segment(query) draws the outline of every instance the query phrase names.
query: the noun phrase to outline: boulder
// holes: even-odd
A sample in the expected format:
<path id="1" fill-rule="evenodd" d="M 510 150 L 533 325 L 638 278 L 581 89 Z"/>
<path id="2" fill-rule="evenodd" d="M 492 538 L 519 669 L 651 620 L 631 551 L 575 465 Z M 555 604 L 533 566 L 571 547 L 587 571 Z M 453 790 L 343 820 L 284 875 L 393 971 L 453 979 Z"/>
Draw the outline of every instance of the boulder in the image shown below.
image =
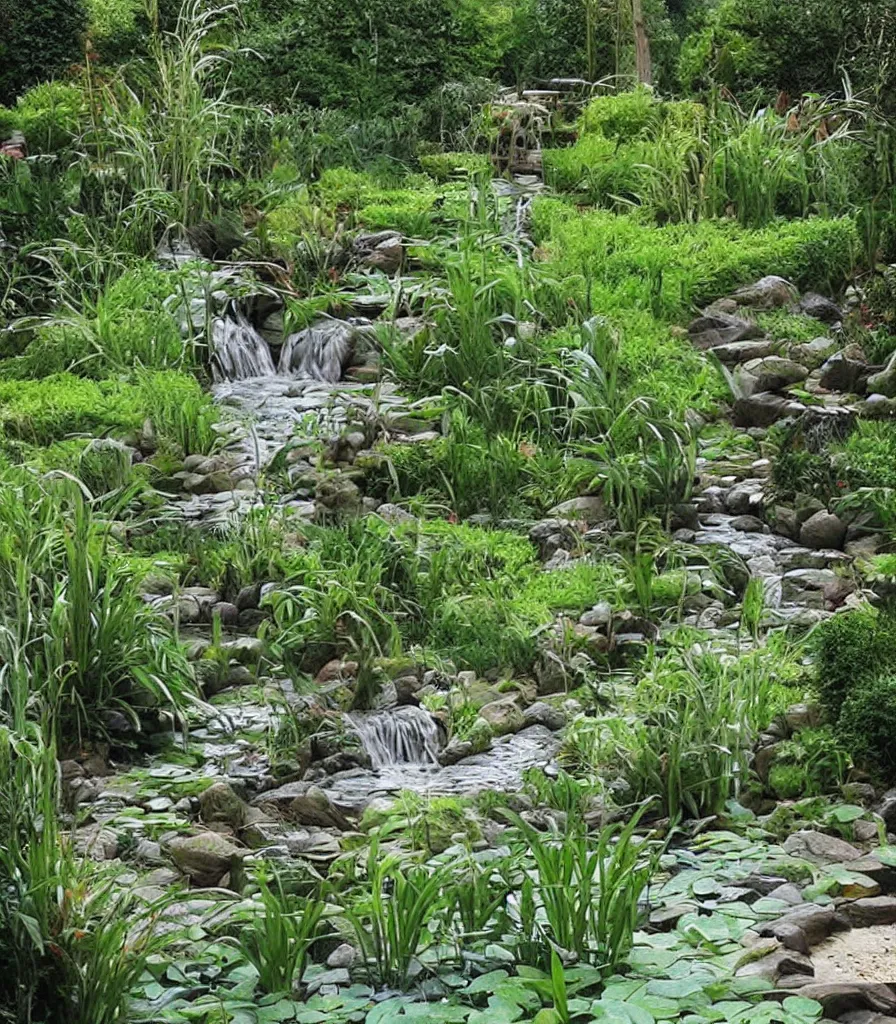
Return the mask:
<path id="1" fill-rule="evenodd" d="M 778 392 L 807 378 L 809 373 L 808 369 L 792 360 L 776 356 L 769 356 L 764 358 L 751 360 L 740 367 L 735 373 L 735 379 L 742 394 L 747 396 L 760 392 Z"/>
<path id="2" fill-rule="evenodd" d="M 596 524 L 606 521 L 607 513 L 603 500 L 597 496 L 581 496 L 561 503 L 548 511 L 548 516 L 555 518 L 584 521 L 589 525 Z"/>
<path id="3" fill-rule="evenodd" d="M 890 985 L 861 982 L 829 982 L 817 981 L 801 987 L 799 991 L 800 997 L 815 1000 L 823 1006 L 826 1020 L 836 1020 L 851 1012 L 868 1010 L 891 1015 L 896 1009 L 896 995 Z"/>
<path id="4" fill-rule="evenodd" d="M 884 369 L 868 378 L 868 391 L 890 398 L 896 397 L 896 352 L 894 352 Z"/>
<path id="5" fill-rule="evenodd" d="M 205 887 L 218 885 L 222 878 L 240 863 L 244 852 L 226 837 L 215 832 L 207 832 L 196 835 L 176 837 L 170 840 L 167 846 L 167 851 L 179 869 L 197 885 Z"/>
<path id="6" fill-rule="evenodd" d="M 885 895 L 864 898 L 845 903 L 842 909 L 853 927 L 860 928 L 879 926 L 888 926 L 896 924 L 896 897 Z"/>
<path id="7" fill-rule="evenodd" d="M 791 345 L 789 349 L 790 358 L 812 369 L 817 369 L 838 350 L 838 344 L 836 340 L 827 336 L 821 336 L 808 342 Z"/>
<path id="8" fill-rule="evenodd" d="M 800 300 L 798 308 L 803 314 L 832 325 L 840 323 L 844 317 L 840 308 L 832 300 L 813 292 L 808 292 Z"/>
<path id="9" fill-rule="evenodd" d="M 523 715 L 525 725 L 541 725 L 555 732 L 561 730 L 566 723 L 566 717 L 562 710 L 539 700 L 524 710 Z"/>
<path id="10" fill-rule="evenodd" d="M 736 345 L 745 341 L 762 339 L 764 332 L 755 323 L 736 316 L 720 312 L 707 311 L 688 325 L 688 334 L 693 345 L 700 350 L 718 349 L 723 346 Z"/>
<path id="11" fill-rule="evenodd" d="M 234 829 L 239 829 L 246 823 L 247 813 L 251 808 L 234 792 L 230 785 L 224 782 L 214 784 L 199 795 L 200 818 L 205 824 L 220 823 L 225 823 Z"/>
<path id="12" fill-rule="evenodd" d="M 736 365 L 754 359 L 760 359 L 773 355 L 777 344 L 770 338 L 752 340 L 743 340 L 716 345 L 708 349 L 709 353 L 716 356 L 725 365 Z"/>
<path id="13" fill-rule="evenodd" d="M 728 512 L 735 517 L 751 515 L 762 510 L 764 497 L 764 483 L 760 480 L 751 479 L 743 481 L 733 486 L 729 491 L 725 500 L 725 505 Z"/>
<path id="14" fill-rule="evenodd" d="M 758 427 L 767 427 L 787 417 L 798 416 L 805 411 L 805 406 L 787 397 L 770 392 L 760 392 L 747 396 L 738 398 L 733 405 L 733 421 L 735 426 L 747 428 Z"/>
<path id="15" fill-rule="evenodd" d="M 863 362 L 850 358 L 843 352 L 837 352 L 828 359 L 822 367 L 819 383 L 823 388 L 832 391 L 851 393 L 859 393 L 863 388 L 860 383 L 863 377 L 868 371 L 867 365 Z"/>
<path id="16" fill-rule="evenodd" d="M 799 542 L 802 546 L 815 550 L 841 550 L 845 541 L 847 526 L 837 515 L 825 511 L 818 511 L 803 523 L 799 535 Z"/>
<path id="17" fill-rule="evenodd" d="M 390 503 L 384 503 L 379 505 L 376 511 L 376 515 L 390 524 L 398 524 L 416 521 L 416 517 L 412 514 L 398 505 Z"/>
<path id="18" fill-rule="evenodd" d="M 485 705 L 479 711 L 479 716 L 487 722 L 495 736 L 506 735 L 518 732 L 527 724 L 523 713 L 514 697 L 506 697 Z"/>
<path id="19" fill-rule="evenodd" d="M 796 301 L 798 297 L 797 289 L 789 282 L 781 277 L 771 275 L 762 278 L 753 284 L 739 289 L 729 297 L 740 307 L 748 307 L 763 310 L 768 310 L 786 306 Z"/>
<path id="20" fill-rule="evenodd" d="M 298 796 L 288 805 L 287 813 L 290 819 L 301 825 L 322 828 L 332 828 L 341 831 L 351 831 L 352 825 L 340 809 L 333 805 L 325 792 L 316 787 L 310 786 L 304 795 Z"/>
<path id="21" fill-rule="evenodd" d="M 823 864 L 844 863 L 862 858 L 862 852 L 842 839 L 812 830 L 805 830 L 794 833 L 786 839 L 783 845 L 783 850 L 791 856 Z"/>

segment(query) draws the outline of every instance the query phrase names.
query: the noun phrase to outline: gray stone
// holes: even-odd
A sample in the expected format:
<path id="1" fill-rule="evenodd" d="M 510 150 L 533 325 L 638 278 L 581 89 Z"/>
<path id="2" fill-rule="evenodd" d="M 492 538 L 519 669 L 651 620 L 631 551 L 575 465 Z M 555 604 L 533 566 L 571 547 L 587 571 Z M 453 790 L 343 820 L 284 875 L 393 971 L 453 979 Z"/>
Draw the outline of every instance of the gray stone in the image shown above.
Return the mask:
<path id="1" fill-rule="evenodd" d="M 838 344 L 836 340 L 826 336 L 822 336 L 806 343 L 791 345 L 789 352 L 791 358 L 811 369 L 818 369 L 837 350 Z"/>
<path id="2" fill-rule="evenodd" d="M 735 426 L 748 428 L 757 427 L 767 427 L 787 417 L 798 416 L 805 411 L 805 406 L 786 397 L 770 392 L 760 392 L 749 396 L 740 398 L 735 401 L 733 409 L 733 421 Z"/>
<path id="3" fill-rule="evenodd" d="M 505 735 L 518 732 L 527 725 L 523 713 L 514 697 L 506 697 L 485 705 L 479 711 L 479 716 L 487 722 L 495 736 Z"/>
<path id="4" fill-rule="evenodd" d="M 845 863 L 862 858 L 862 852 L 842 839 L 812 830 L 805 830 L 794 833 L 785 840 L 783 848 L 789 855 L 823 864 Z"/>
<path id="5" fill-rule="evenodd" d="M 803 986 L 799 991 L 800 996 L 822 1003 L 826 1019 L 839 1019 L 845 1014 L 859 1010 L 868 1010 L 883 1013 L 890 1013 L 896 1010 L 896 995 L 889 985 L 860 982 L 828 982 L 819 981 Z"/>
<path id="6" fill-rule="evenodd" d="M 579 620 L 580 624 L 591 627 L 595 627 L 608 626 L 612 620 L 613 613 L 611 605 L 607 602 L 602 602 L 582 614 Z"/>
<path id="7" fill-rule="evenodd" d="M 376 515 L 387 522 L 393 524 L 398 524 L 412 522 L 416 522 L 416 517 L 412 514 L 398 505 L 389 503 L 382 503 L 376 510 Z"/>
<path id="8" fill-rule="evenodd" d="M 234 626 L 238 624 L 240 612 L 236 605 L 228 602 L 220 602 L 212 608 L 212 617 L 220 619 L 222 625 L 229 626 Z"/>
<path id="9" fill-rule="evenodd" d="M 191 836 L 180 836 L 170 840 L 167 846 L 167 850 L 177 866 L 197 885 L 205 887 L 218 885 L 225 875 L 238 865 L 242 858 L 244 852 L 226 837 L 214 832 L 208 832 Z"/>
<path id="10" fill-rule="evenodd" d="M 812 703 L 800 703 L 789 706 L 784 716 L 787 727 L 792 732 L 798 732 L 804 729 L 817 727 L 822 723 L 823 714 L 819 705 Z"/>
<path id="11" fill-rule="evenodd" d="M 603 500 L 597 496 L 582 496 L 561 503 L 549 510 L 548 516 L 560 518 L 585 521 L 589 525 L 604 522 L 607 518 L 607 513 Z"/>
<path id="12" fill-rule="evenodd" d="M 778 392 L 807 378 L 809 373 L 807 368 L 791 360 L 776 356 L 770 356 L 765 358 L 752 360 L 744 364 L 735 374 L 735 379 L 741 387 L 743 395 L 751 395 L 760 392 Z"/>
<path id="13" fill-rule="evenodd" d="M 887 926 L 896 924 L 896 897 L 885 895 L 864 898 L 844 903 L 841 909 L 846 915 L 853 927 L 860 928 L 879 926 Z"/>
<path id="14" fill-rule="evenodd" d="M 832 325 L 842 322 L 843 317 L 842 310 L 831 300 L 813 292 L 808 292 L 800 299 L 799 310 L 806 315 Z"/>
<path id="15" fill-rule="evenodd" d="M 799 539 L 802 546 L 815 550 L 841 549 L 846 537 L 846 524 L 837 516 L 826 511 L 819 511 L 806 520 L 801 527 Z"/>
<path id="16" fill-rule="evenodd" d="M 523 714 L 525 726 L 536 724 L 541 725 L 555 732 L 561 730 L 566 722 L 566 717 L 563 711 L 545 702 L 539 701 L 526 708 Z"/>
<path id="17" fill-rule="evenodd" d="M 770 275 L 763 278 L 751 285 L 743 287 L 734 292 L 730 297 L 740 307 L 744 306 L 764 310 L 778 308 L 789 305 L 797 299 L 798 295 L 797 291 L 791 283 L 781 277 Z"/>
<path id="18" fill-rule="evenodd" d="M 721 344 L 709 348 L 708 352 L 715 356 L 723 363 L 727 365 L 736 365 L 754 359 L 760 359 L 775 354 L 776 343 L 770 338 L 755 340 L 744 340 Z"/>
<path id="19" fill-rule="evenodd" d="M 732 519 L 730 523 L 731 528 L 739 532 L 751 533 L 752 532 L 762 533 L 765 529 L 764 523 L 758 517 L 751 515 L 740 515 Z"/>
<path id="20" fill-rule="evenodd" d="M 752 515 L 763 509 L 764 492 L 765 486 L 762 480 L 745 480 L 731 487 L 726 496 L 725 503 L 729 513 L 734 516 L 743 516 Z"/>
<path id="21" fill-rule="evenodd" d="M 868 378 L 868 391 L 890 398 L 896 397 L 896 352 L 894 352 L 884 369 Z"/>
<path id="22" fill-rule="evenodd" d="M 207 824 L 222 822 L 235 829 L 239 829 L 245 824 L 249 807 L 233 790 L 230 785 L 224 782 L 214 784 L 202 792 L 199 797 L 200 814 L 202 821 Z"/>
<path id="23" fill-rule="evenodd" d="M 821 387 L 831 391 L 854 393 L 858 393 L 861 379 L 869 370 L 865 363 L 848 358 L 844 352 L 837 352 L 824 363 L 819 380 Z"/>
<path id="24" fill-rule="evenodd" d="M 357 952 L 354 947 L 347 943 L 343 943 L 334 950 L 328 957 L 326 961 L 326 966 L 332 969 L 346 969 L 351 967 L 357 958 Z"/>

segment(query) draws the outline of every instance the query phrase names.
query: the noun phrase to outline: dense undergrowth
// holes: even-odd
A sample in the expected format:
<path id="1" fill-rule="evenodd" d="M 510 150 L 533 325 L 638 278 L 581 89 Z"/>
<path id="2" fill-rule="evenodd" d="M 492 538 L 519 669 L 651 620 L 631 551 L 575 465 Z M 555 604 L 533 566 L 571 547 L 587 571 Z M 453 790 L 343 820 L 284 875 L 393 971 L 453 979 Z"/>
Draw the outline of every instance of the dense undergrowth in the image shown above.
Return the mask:
<path id="1" fill-rule="evenodd" d="M 848 54 L 853 81 L 843 90 L 824 46 L 858 21 L 818 0 L 796 42 L 771 8 L 727 0 L 679 15 L 663 2 L 644 3 L 660 89 L 629 86 L 636 39 L 632 12 L 605 19 L 558 4 L 408 3 L 338 11 L 331 3 L 252 3 L 243 11 L 203 4 L 91 2 L 49 33 L 41 64 L 29 43 L 61 6 L 45 0 L 24 14 L 1 5 L 0 139 L 15 148 L 0 161 L 0 724 L 0 1019 L 38 1024 L 311 1021 L 711 1021 L 730 1003 L 736 1020 L 763 1020 L 758 988 L 733 978 L 741 924 L 720 914 L 684 916 L 667 937 L 643 933 L 645 897 L 675 861 L 676 829 L 709 818 L 750 834 L 717 840 L 748 860 L 741 843 L 775 840 L 787 824 L 754 816 L 768 798 L 798 801 L 786 822 L 846 827 L 865 814 L 830 807 L 848 780 L 893 781 L 896 693 L 891 598 L 896 501 L 893 421 L 862 420 L 826 445 L 785 426 L 756 437 L 724 425 L 732 381 L 681 329 L 696 309 L 768 274 L 838 297 L 860 284 L 844 333 L 880 369 L 894 352 L 894 155 L 885 31 L 878 65 Z M 558 775 L 529 772 L 521 793 L 431 798 L 409 793 L 364 815 L 324 868 L 311 857 L 292 875 L 273 858 L 227 872 L 232 891 L 195 894 L 210 912 L 181 929 L 177 889 L 146 894 L 83 855 L 79 832 L 90 812 L 69 803 L 57 758 L 135 761 L 162 750 L 175 766 L 199 756 L 189 734 L 213 712 L 206 701 L 235 677 L 219 613 L 198 656 L 180 619 L 207 587 L 234 610 L 257 682 L 278 720 L 263 742 L 278 776 L 296 780 L 315 747 L 351 746 L 341 715 L 370 709 L 405 673 L 448 680 L 422 697 L 449 741 L 480 754 L 506 729 L 479 712 L 523 694 L 565 717 Z M 197 528 L 171 500 L 190 473 L 226 448 L 225 416 L 210 394 L 214 316 L 234 302 L 282 298 L 285 334 L 374 297 L 386 307 L 374 341 L 380 380 L 350 431 L 363 437 L 349 474 L 388 515 L 361 515 L 360 498 L 311 524 L 284 499 L 338 493 L 347 468 L 304 423 L 258 478 L 254 510 Z M 845 570 L 857 605 L 814 630 L 773 628 L 762 584 L 725 546 L 695 546 L 689 516 L 699 459 L 769 459 L 774 495 L 801 508 L 836 509 L 881 538 L 878 554 Z M 520 232 L 515 200 L 492 186 L 492 154 L 508 115 L 495 84 L 570 73 L 614 77 L 574 110 L 554 111 L 542 127 L 547 193 L 533 199 Z M 758 736 L 800 699 L 819 699 L 827 718 L 786 739 L 764 779 L 753 756 Z M 394 273 L 357 266 L 357 238 L 384 229 L 401 234 L 401 261 Z M 775 345 L 813 342 L 822 326 L 783 308 L 755 317 Z M 355 946 L 353 985 L 310 997 L 308 986 L 335 984 L 321 965 L 343 940 Z M 790 996 L 774 1020 L 807 1024 L 821 1009 Z M 867 4 L 861 37 L 891 23 L 888 5 Z M 708 969 L 683 987 L 669 951 Z M 333 662 L 354 663 L 354 684 L 324 685 Z M 691 624 L 710 603 L 726 638 Z M 391 387 L 403 397 L 399 427 L 385 400 Z M 321 696 L 331 703 L 319 717 L 297 698 Z M 581 628 L 589 611 L 605 630 Z M 410 335 L 389 323 L 414 318 Z"/>

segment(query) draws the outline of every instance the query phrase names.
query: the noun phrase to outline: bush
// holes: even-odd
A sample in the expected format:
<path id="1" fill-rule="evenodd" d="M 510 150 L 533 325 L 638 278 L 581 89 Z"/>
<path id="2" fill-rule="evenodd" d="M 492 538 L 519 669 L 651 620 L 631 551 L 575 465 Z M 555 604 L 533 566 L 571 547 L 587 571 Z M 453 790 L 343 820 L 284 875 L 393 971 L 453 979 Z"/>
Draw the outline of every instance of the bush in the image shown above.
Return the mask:
<path id="1" fill-rule="evenodd" d="M 871 769 L 885 779 L 892 779 L 896 764 L 896 734 L 892 725 L 896 720 L 896 677 L 888 674 L 862 680 L 852 687 L 842 707 L 837 728 L 838 736 L 858 763 Z"/>
<path id="2" fill-rule="evenodd" d="M 0 0 L 0 102 L 9 103 L 30 85 L 61 74 L 84 58 L 83 35 L 88 20 L 83 0 L 31 0 L 27 4 L 13 0 Z"/>
<path id="3" fill-rule="evenodd" d="M 826 288 L 836 292 L 852 272 L 859 247 L 854 221 L 813 219 L 779 224 L 766 229 L 750 230 L 730 222 L 702 221 L 695 225 L 676 224 L 649 228 L 632 216 L 598 211 L 581 215 L 560 200 L 542 199 L 534 203 L 534 231 L 545 244 L 555 273 L 566 278 L 584 275 L 592 284 L 593 308 L 600 312 L 601 288 L 614 289 L 617 304 L 623 302 L 653 311 L 657 315 L 675 319 L 686 314 L 692 304 L 705 304 L 769 273 L 786 277 L 801 287 Z"/>
<path id="4" fill-rule="evenodd" d="M 854 687 L 896 670 L 896 616 L 891 612 L 881 612 L 869 607 L 837 615 L 823 623 L 815 633 L 816 669 L 816 685 L 823 704 L 835 720 Z"/>
<path id="5" fill-rule="evenodd" d="M 442 183 L 459 178 L 473 177 L 479 174 L 491 173 L 491 163 L 489 157 L 483 154 L 473 153 L 455 153 L 448 152 L 421 156 L 420 163 L 423 171 L 438 182 Z"/>
<path id="6" fill-rule="evenodd" d="M 842 447 L 836 459 L 837 470 L 852 487 L 896 488 L 896 423 L 889 421 L 875 421 L 859 420 L 855 429 Z"/>
<path id="7" fill-rule="evenodd" d="M 18 99 L 15 110 L 18 129 L 24 133 L 30 152 L 51 153 L 68 146 L 85 125 L 88 111 L 85 94 L 80 86 L 57 81 L 35 86 Z"/>

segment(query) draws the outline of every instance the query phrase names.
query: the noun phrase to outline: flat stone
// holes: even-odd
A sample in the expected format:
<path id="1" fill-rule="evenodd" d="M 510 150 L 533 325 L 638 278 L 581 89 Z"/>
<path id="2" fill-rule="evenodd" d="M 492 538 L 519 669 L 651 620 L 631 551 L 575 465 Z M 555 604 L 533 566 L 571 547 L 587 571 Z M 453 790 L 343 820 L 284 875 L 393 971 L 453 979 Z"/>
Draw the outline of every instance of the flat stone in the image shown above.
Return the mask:
<path id="1" fill-rule="evenodd" d="M 740 288 L 729 296 L 739 306 L 745 306 L 758 309 L 767 310 L 786 306 L 797 300 L 798 293 L 795 287 L 785 279 L 774 275 L 769 275 L 748 286 Z"/>
<path id="2" fill-rule="evenodd" d="M 814 1000 L 822 1004 L 827 1019 L 837 1019 L 848 1013 L 859 1010 L 867 1010 L 884 1013 L 896 1012 L 896 996 L 890 986 L 882 984 L 854 982 L 828 983 L 820 980 L 802 987 L 799 993 L 802 997 Z"/>
<path id="3" fill-rule="evenodd" d="M 782 419 L 801 415 L 805 410 L 805 406 L 785 396 L 766 391 L 739 398 L 734 403 L 732 414 L 734 425 L 742 428 L 768 427 Z"/>
<path id="4" fill-rule="evenodd" d="M 792 856 L 824 864 L 847 863 L 857 860 L 862 857 L 862 852 L 842 839 L 812 830 L 805 830 L 794 833 L 786 839 L 783 845 L 784 851 Z"/>
<path id="5" fill-rule="evenodd" d="M 852 902 L 847 902 L 842 905 L 841 909 L 854 927 L 859 928 L 896 924 L 896 897 L 883 895 L 859 899 Z M 894 967 L 894 982 L 896 982 L 896 967 Z"/>
<path id="6" fill-rule="evenodd" d="M 772 355 L 777 347 L 775 342 L 770 338 L 754 340 L 742 340 L 710 347 L 707 351 L 715 356 L 723 363 L 727 365 L 735 365 L 746 362 L 752 359 L 760 359 Z"/>
<path id="7" fill-rule="evenodd" d="M 801 545 L 807 548 L 818 550 L 842 548 L 846 536 L 847 526 L 837 515 L 824 511 L 818 511 L 803 523 L 800 530 L 799 540 Z"/>
<path id="8" fill-rule="evenodd" d="M 215 832 L 208 832 L 197 835 L 176 837 L 168 842 L 167 850 L 177 866 L 196 884 L 204 887 L 215 886 L 242 859 L 244 852 L 227 838 Z"/>

